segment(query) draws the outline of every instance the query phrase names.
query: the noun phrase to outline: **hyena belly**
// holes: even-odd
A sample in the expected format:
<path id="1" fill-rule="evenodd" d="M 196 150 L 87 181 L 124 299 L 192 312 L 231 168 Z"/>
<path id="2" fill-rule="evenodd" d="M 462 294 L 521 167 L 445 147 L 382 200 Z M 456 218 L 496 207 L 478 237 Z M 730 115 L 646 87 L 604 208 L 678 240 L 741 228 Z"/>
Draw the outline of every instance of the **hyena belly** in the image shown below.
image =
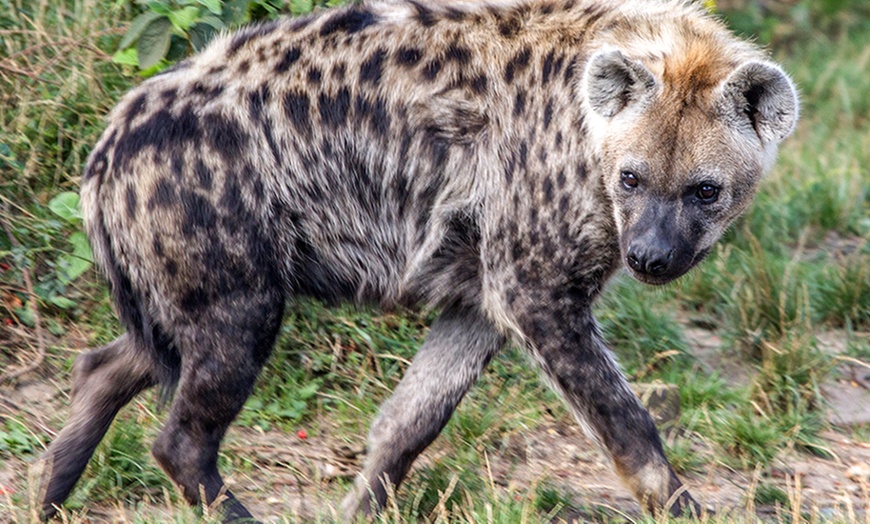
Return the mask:
<path id="1" fill-rule="evenodd" d="M 621 260 L 638 280 L 657 285 L 678 278 L 703 258 L 727 226 L 748 205 L 758 181 L 797 119 L 796 93 L 786 74 L 697 8 L 682 2 L 578 0 L 508 0 L 496 3 L 375 2 L 254 27 L 218 39 L 203 52 L 133 90 L 109 116 L 109 126 L 91 156 L 82 183 L 83 214 L 97 263 L 106 272 L 126 335 L 76 360 L 71 418 L 46 454 L 45 514 L 65 500 L 118 409 L 145 388 L 158 384 L 175 392 L 165 426 L 153 447 L 155 457 L 192 505 L 223 498 L 227 520 L 251 516 L 225 487 L 216 467 L 220 441 L 249 394 L 274 341 L 287 300 L 300 295 L 381 304 L 429 304 L 443 309 L 406 374 L 372 426 L 365 467 L 343 507 L 349 515 L 384 506 L 389 485 L 401 482 L 414 459 L 433 440 L 493 355 L 510 339 L 528 351 L 589 433 L 603 446 L 633 494 L 649 510 L 677 513 L 698 508 L 668 464 L 652 420 L 631 392 L 596 328 L 590 306 Z"/>

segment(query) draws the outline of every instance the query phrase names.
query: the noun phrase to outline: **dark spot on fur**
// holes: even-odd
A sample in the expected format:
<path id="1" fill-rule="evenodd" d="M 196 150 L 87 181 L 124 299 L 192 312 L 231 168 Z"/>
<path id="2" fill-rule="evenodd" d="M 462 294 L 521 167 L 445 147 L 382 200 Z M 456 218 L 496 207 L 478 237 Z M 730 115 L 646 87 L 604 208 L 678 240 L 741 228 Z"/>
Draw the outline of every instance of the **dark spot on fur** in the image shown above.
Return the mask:
<path id="1" fill-rule="evenodd" d="M 247 28 L 240 31 L 234 35 L 228 47 L 227 56 L 231 58 L 244 46 L 249 42 L 254 39 L 267 36 L 278 28 L 278 22 L 267 23 Z"/>
<path id="2" fill-rule="evenodd" d="M 311 67 L 308 71 L 307 77 L 309 82 L 313 85 L 319 85 L 322 79 L 322 73 L 320 69 L 316 67 Z"/>
<path id="3" fill-rule="evenodd" d="M 375 15 L 365 8 L 354 7 L 345 11 L 337 13 L 325 21 L 320 30 L 320 36 L 326 36 L 338 32 L 343 32 L 353 34 L 358 32 L 374 24 L 378 21 Z"/>
<path id="4" fill-rule="evenodd" d="M 526 100 L 526 94 L 524 90 L 519 90 L 516 95 L 514 104 L 513 115 L 516 117 L 520 116 L 525 110 Z"/>
<path id="5" fill-rule="evenodd" d="M 548 157 L 548 152 L 546 148 L 543 145 L 539 148 L 538 153 L 538 159 L 541 164 L 546 164 Z"/>
<path id="6" fill-rule="evenodd" d="M 565 86 L 569 86 L 571 81 L 574 77 L 575 67 L 576 69 L 578 60 L 576 56 L 570 60 L 565 69 L 563 81 Z"/>
<path id="7" fill-rule="evenodd" d="M 177 181 L 183 178 L 184 161 L 183 156 L 181 151 L 177 150 L 173 152 L 171 159 L 171 170 Z"/>
<path id="8" fill-rule="evenodd" d="M 551 179 L 548 175 L 544 180 L 542 186 L 544 197 L 544 201 L 548 203 L 552 201 L 553 197 L 553 184 Z"/>
<path id="9" fill-rule="evenodd" d="M 161 102 L 165 105 L 170 106 L 175 100 L 177 96 L 177 90 L 173 88 L 169 88 L 161 92 L 160 95 Z"/>
<path id="10" fill-rule="evenodd" d="M 197 286 L 197 287 L 187 291 L 182 297 L 181 306 L 184 311 L 190 314 L 196 314 L 200 313 L 209 306 L 210 302 L 208 294 L 201 286 Z"/>
<path id="11" fill-rule="evenodd" d="M 176 116 L 164 109 L 153 114 L 139 126 L 131 129 L 119 138 L 114 149 L 114 161 L 123 170 L 127 170 L 129 161 L 140 154 L 147 148 L 153 146 L 154 150 L 165 154 L 178 148 L 187 142 L 196 142 L 202 138 L 202 129 L 198 118 L 190 107 L 186 107 Z"/>
<path id="12" fill-rule="evenodd" d="M 473 78 L 469 83 L 469 85 L 473 92 L 477 94 L 482 94 L 486 92 L 488 84 L 488 78 L 484 73 Z"/>
<path id="13" fill-rule="evenodd" d="M 415 1 L 410 2 L 416 10 L 415 18 L 423 27 L 430 27 L 436 24 L 438 21 L 433 11 L 427 7 Z"/>
<path id="14" fill-rule="evenodd" d="M 544 130 L 548 129 L 551 123 L 553 114 L 553 99 L 549 98 L 544 110 L 543 119 L 544 126 Z"/>
<path id="15" fill-rule="evenodd" d="M 449 62 L 454 61 L 461 66 L 467 65 L 471 59 L 471 51 L 466 47 L 460 45 L 454 42 L 447 47 L 445 54 L 445 60 Z"/>
<path id="16" fill-rule="evenodd" d="M 346 64 L 342 62 L 335 66 L 332 71 L 332 75 L 333 79 L 340 82 L 344 80 L 346 75 Z"/>
<path id="17" fill-rule="evenodd" d="M 514 16 L 500 21 L 498 25 L 499 33 L 506 38 L 514 38 L 518 34 L 522 27 L 522 21 L 517 17 Z"/>
<path id="18" fill-rule="evenodd" d="M 165 261 L 164 267 L 166 271 L 169 275 L 173 277 L 177 275 L 178 271 L 178 264 L 173 260 L 170 259 Z"/>
<path id="19" fill-rule="evenodd" d="M 451 7 L 447 7 L 445 10 L 445 15 L 449 20 L 456 21 L 463 21 L 466 17 L 466 13 L 455 8 Z"/>
<path id="20" fill-rule="evenodd" d="M 225 176 L 222 194 L 218 203 L 221 209 L 222 224 L 229 233 L 236 233 L 240 227 L 244 217 L 249 214 L 242 197 L 242 190 L 238 181 L 238 177 L 234 172 L 230 172 Z"/>
<path id="21" fill-rule="evenodd" d="M 308 95 L 304 93 L 297 93 L 289 92 L 284 95 L 283 100 L 283 105 L 285 113 L 298 131 L 303 134 L 309 134 L 311 130 L 311 124 L 309 112 L 310 110 L 310 101 Z"/>
<path id="22" fill-rule="evenodd" d="M 195 236 L 198 231 L 215 227 L 218 216 L 217 212 L 212 204 L 202 196 L 191 190 L 181 190 L 180 195 L 182 210 L 184 217 L 184 222 L 182 226 L 182 234 L 187 237 Z"/>
<path id="23" fill-rule="evenodd" d="M 242 152 L 248 144 L 249 136 L 243 131 L 238 123 L 226 117 L 216 113 L 208 113 L 202 117 L 203 127 L 205 131 L 205 137 L 208 143 L 213 150 L 221 155 L 227 161 L 232 162 L 242 157 Z"/>
<path id="24" fill-rule="evenodd" d="M 564 216 L 568 211 L 568 195 L 562 195 L 562 196 L 559 200 L 559 213 L 560 213 Z"/>
<path id="25" fill-rule="evenodd" d="M 519 161 L 521 166 L 525 169 L 527 168 L 528 146 L 526 141 L 522 141 L 520 145 L 519 152 Z"/>
<path id="26" fill-rule="evenodd" d="M 541 13 L 546 15 L 552 13 L 555 7 L 553 3 L 549 3 L 542 5 L 540 9 Z"/>
<path id="27" fill-rule="evenodd" d="M 433 59 L 424 66 L 423 71 L 423 75 L 425 79 L 430 81 L 435 79 L 438 74 L 442 68 L 442 62 L 436 59 Z"/>
<path id="28" fill-rule="evenodd" d="M 417 48 L 409 47 L 405 47 L 398 50 L 395 55 L 395 61 L 400 65 L 409 68 L 417 64 L 423 58 L 423 51 Z"/>
<path id="29" fill-rule="evenodd" d="M 576 177 L 580 180 L 585 180 L 587 177 L 587 167 L 585 162 L 578 162 L 576 169 Z"/>
<path id="30" fill-rule="evenodd" d="M 327 126 L 334 128 L 343 125 L 346 121 L 350 107 L 350 92 L 348 88 L 344 86 L 333 98 L 322 92 L 319 97 L 319 111 L 322 122 Z"/>
<path id="31" fill-rule="evenodd" d="M 115 145 L 117 133 L 117 129 L 113 129 L 106 139 L 93 151 L 86 167 L 83 177 L 85 181 L 95 176 L 101 179 L 107 167 L 107 151 Z"/>
<path id="32" fill-rule="evenodd" d="M 239 73 L 244 74 L 245 74 L 249 71 L 250 67 L 250 62 L 247 60 L 243 60 L 243 61 L 239 63 L 238 69 Z"/>
<path id="33" fill-rule="evenodd" d="M 216 75 L 223 72 L 226 68 L 226 66 L 224 65 L 220 65 L 218 66 L 214 66 L 210 68 L 207 72 L 208 75 Z"/>
<path id="34" fill-rule="evenodd" d="M 165 178 L 161 178 L 156 185 L 153 193 L 147 204 L 149 210 L 152 210 L 158 207 L 164 208 L 175 204 L 177 200 L 175 185 Z"/>
<path id="35" fill-rule="evenodd" d="M 252 92 L 248 94 L 249 108 L 252 119 L 256 122 L 260 122 L 263 117 L 263 107 L 269 100 L 271 94 L 268 86 L 264 84 L 260 89 Z"/>
<path id="36" fill-rule="evenodd" d="M 383 98 L 379 97 L 373 102 L 358 94 L 355 101 L 355 111 L 358 118 L 363 118 L 367 119 L 372 130 L 381 137 L 386 137 L 389 131 L 390 121 L 390 117 L 386 108 L 386 103 Z"/>
<path id="37" fill-rule="evenodd" d="M 373 84 L 377 84 L 380 82 L 383 72 L 383 65 L 386 58 L 386 51 L 383 49 L 377 49 L 360 67 L 360 80 L 362 83 L 369 82 Z"/>
<path id="38" fill-rule="evenodd" d="M 125 201 L 126 199 L 126 215 L 128 219 L 133 220 L 135 217 L 137 205 L 137 194 L 135 189 L 133 185 L 128 185 L 126 188 Z"/>
<path id="39" fill-rule="evenodd" d="M 560 149 L 562 145 L 563 141 L 563 135 L 561 131 L 558 131 L 555 136 L 555 148 Z"/>
<path id="40" fill-rule="evenodd" d="M 566 179 L 565 171 L 564 169 L 560 169 L 556 177 L 556 182 L 557 188 L 561 190 L 562 189 L 564 188 L 567 180 Z"/>
<path id="41" fill-rule="evenodd" d="M 194 167 L 194 173 L 201 188 L 207 190 L 211 190 L 213 181 L 213 173 L 201 159 L 198 159 Z"/>
<path id="42" fill-rule="evenodd" d="M 129 126 L 135 117 L 143 113 L 147 106 L 147 93 L 142 93 L 130 102 L 126 109 L 124 116 L 125 125 Z"/>
<path id="43" fill-rule="evenodd" d="M 511 251 L 511 256 L 513 261 L 516 262 L 520 261 L 525 255 L 525 250 L 521 244 L 517 241 L 515 241 L 512 246 Z"/>
<path id="44" fill-rule="evenodd" d="M 152 246 L 154 253 L 159 257 L 165 257 L 165 253 L 164 251 L 162 242 L 159 235 L 156 233 L 153 239 Z"/>
<path id="45" fill-rule="evenodd" d="M 528 67 L 531 56 L 531 49 L 525 46 L 522 50 L 509 60 L 505 67 L 504 77 L 507 83 L 512 83 L 515 77 Z"/>
<path id="46" fill-rule="evenodd" d="M 301 56 L 301 49 L 294 47 L 285 52 L 283 56 L 276 66 L 274 70 L 276 74 L 282 74 L 289 70 L 291 66 L 299 60 Z"/>
<path id="47" fill-rule="evenodd" d="M 294 31 L 298 31 L 303 29 L 310 25 L 315 19 L 320 18 L 315 15 L 308 15 L 304 16 L 299 16 L 292 19 L 290 27 L 290 30 Z"/>
<path id="48" fill-rule="evenodd" d="M 546 85 L 549 81 L 554 70 L 555 50 L 551 50 L 547 55 L 544 60 L 542 70 L 542 84 Z"/>
<path id="49" fill-rule="evenodd" d="M 209 86 L 199 80 L 191 86 L 191 91 L 194 95 L 201 96 L 206 99 L 212 99 L 218 96 L 223 92 L 224 88 L 222 85 Z"/>

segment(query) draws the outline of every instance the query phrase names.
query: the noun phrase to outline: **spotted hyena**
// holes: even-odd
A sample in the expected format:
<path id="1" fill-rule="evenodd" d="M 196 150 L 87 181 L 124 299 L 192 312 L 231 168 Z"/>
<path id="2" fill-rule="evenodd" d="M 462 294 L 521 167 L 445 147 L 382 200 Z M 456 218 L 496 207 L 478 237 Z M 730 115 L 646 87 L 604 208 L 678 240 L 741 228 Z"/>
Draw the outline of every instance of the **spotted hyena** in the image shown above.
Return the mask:
<path id="1" fill-rule="evenodd" d="M 175 394 L 152 453 L 191 504 L 209 503 L 224 492 L 227 519 L 250 516 L 225 488 L 217 468 L 217 453 L 226 429 L 242 407 L 273 344 L 286 305 L 296 297 L 313 296 L 323 300 L 439 308 L 441 313 L 405 376 L 372 425 L 365 466 L 344 505 L 347 514 L 375 511 L 386 502 L 385 482 L 400 483 L 418 454 L 431 443 L 490 359 L 510 340 L 526 349 L 590 435 L 601 444 L 629 488 L 646 508 L 676 513 L 697 508 L 666 460 L 654 423 L 632 393 L 603 342 L 590 307 L 606 281 L 622 263 L 637 280 L 660 285 L 683 275 L 706 255 L 728 224 L 748 206 L 757 184 L 798 117 L 795 89 L 785 73 L 755 48 L 736 39 L 697 6 L 682 1 L 510 0 L 423 3 L 407 0 L 362 4 L 257 26 L 218 39 L 203 52 L 132 90 L 109 116 L 108 127 L 89 159 L 82 183 L 82 207 L 96 259 L 107 276 L 126 333 L 112 343 L 76 359 L 71 418 L 45 456 L 44 512 L 49 515 L 68 495 L 117 411 L 141 390 L 157 385 Z"/>

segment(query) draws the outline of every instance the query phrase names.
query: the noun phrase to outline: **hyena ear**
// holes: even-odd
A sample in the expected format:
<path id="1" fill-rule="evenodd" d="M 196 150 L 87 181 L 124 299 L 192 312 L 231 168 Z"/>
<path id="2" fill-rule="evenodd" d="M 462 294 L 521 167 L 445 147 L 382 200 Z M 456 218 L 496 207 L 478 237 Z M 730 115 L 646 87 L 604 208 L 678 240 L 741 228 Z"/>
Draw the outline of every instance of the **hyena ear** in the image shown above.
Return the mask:
<path id="1" fill-rule="evenodd" d="M 658 84 L 655 78 L 649 70 L 640 63 L 627 59 L 619 50 L 605 50 L 595 54 L 590 58 L 584 74 L 582 83 L 586 98 L 594 111 L 604 117 L 612 117 L 631 104 L 644 100 L 655 93 Z"/>
<path id="2" fill-rule="evenodd" d="M 797 91 L 792 81 L 780 67 L 770 63 L 754 61 L 740 66 L 723 82 L 720 106 L 723 117 L 730 126 L 737 128 L 751 129 L 761 139 L 762 143 L 779 143 L 792 132 L 798 119 L 799 105 Z"/>

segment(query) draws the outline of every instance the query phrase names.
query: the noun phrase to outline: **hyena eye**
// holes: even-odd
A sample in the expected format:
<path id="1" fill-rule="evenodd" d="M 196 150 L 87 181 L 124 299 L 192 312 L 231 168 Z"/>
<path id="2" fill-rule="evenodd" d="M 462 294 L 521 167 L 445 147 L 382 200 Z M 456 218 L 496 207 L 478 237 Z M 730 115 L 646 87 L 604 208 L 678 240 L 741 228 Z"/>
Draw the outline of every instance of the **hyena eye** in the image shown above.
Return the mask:
<path id="1" fill-rule="evenodd" d="M 621 171 L 621 177 L 622 183 L 626 189 L 633 189 L 637 188 L 639 184 L 639 180 L 638 176 L 634 173 L 630 171 Z"/>
<path id="2" fill-rule="evenodd" d="M 712 203 L 716 201 L 718 197 L 720 189 L 712 184 L 707 183 L 703 183 L 696 188 L 695 195 L 702 203 L 707 204 Z"/>

